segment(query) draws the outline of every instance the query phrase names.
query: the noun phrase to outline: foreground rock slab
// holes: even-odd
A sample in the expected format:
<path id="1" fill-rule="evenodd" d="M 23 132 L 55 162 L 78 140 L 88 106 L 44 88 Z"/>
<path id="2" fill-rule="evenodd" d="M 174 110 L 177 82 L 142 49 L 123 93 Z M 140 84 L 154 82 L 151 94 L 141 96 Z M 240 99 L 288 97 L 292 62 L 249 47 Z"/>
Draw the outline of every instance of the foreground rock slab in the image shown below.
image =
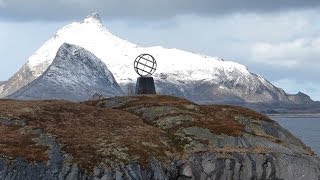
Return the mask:
<path id="1" fill-rule="evenodd" d="M 169 96 L 149 95 L 142 96 L 118 97 L 78 103 L 63 101 L 32 101 L 0 100 L 0 179 L 309 179 L 320 179 L 320 159 L 302 142 L 274 121 L 251 110 L 238 107 L 217 105 L 201 106 L 186 100 Z"/>

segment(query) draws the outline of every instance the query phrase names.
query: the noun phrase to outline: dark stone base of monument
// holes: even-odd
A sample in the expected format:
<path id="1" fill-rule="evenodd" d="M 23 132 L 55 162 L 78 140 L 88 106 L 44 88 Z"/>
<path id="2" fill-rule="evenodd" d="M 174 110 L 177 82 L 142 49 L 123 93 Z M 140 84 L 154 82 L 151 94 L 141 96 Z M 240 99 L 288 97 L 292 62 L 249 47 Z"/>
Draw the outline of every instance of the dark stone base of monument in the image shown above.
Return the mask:
<path id="1" fill-rule="evenodd" d="M 135 94 L 156 94 L 154 81 L 152 77 L 146 76 L 141 76 L 143 77 L 138 77 L 137 80 L 135 90 Z"/>

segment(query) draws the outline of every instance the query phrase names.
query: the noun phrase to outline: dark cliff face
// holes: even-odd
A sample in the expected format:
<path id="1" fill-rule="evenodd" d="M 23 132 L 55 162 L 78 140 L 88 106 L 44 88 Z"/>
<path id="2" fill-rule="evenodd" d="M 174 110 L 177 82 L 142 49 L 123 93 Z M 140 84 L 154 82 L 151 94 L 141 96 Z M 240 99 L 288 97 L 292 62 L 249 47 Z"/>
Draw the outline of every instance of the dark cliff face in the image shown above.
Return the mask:
<path id="1" fill-rule="evenodd" d="M 0 100 L 0 158 L 0 179 L 29 179 L 155 179 L 309 179 L 320 179 L 320 160 L 314 153 L 299 140 L 272 120 L 248 109 L 231 106 L 200 106 L 183 99 L 167 96 L 146 96 L 119 97 L 81 103 L 75 103 L 64 101 L 28 101 Z"/>
<path id="2" fill-rule="evenodd" d="M 9 96 L 9 98 L 22 99 L 59 99 L 75 101 L 80 101 L 87 100 L 92 95 L 97 92 L 107 97 L 111 97 L 123 94 L 120 87 L 117 83 L 112 74 L 108 69 L 105 64 L 91 53 L 83 48 L 65 43 L 60 47 L 54 60 L 47 70 L 38 78 L 24 87 Z"/>

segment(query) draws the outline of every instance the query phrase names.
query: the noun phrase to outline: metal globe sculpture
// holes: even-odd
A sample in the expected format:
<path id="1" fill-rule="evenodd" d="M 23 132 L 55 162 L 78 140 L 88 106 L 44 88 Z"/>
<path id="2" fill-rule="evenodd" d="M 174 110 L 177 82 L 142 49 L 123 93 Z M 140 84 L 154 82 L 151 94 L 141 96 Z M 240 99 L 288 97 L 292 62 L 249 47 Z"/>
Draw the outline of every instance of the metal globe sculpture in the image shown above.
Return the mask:
<path id="1" fill-rule="evenodd" d="M 148 54 L 141 54 L 135 59 L 134 64 L 134 69 L 138 75 L 143 76 L 150 76 L 156 71 L 157 65 L 155 58 L 152 55 Z"/>
<path id="2" fill-rule="evenodd" d="M 134 64 L 134 69 L 138 75 L 141 75 L 137 79 L 135 90 L 135 94 L 156 94 L 155 85 L 152 75 L 156 70 L 157 66 L 156 60 L 155 59 L 152 55 L 148 54 L 141 54 L 135 59 Z"/>

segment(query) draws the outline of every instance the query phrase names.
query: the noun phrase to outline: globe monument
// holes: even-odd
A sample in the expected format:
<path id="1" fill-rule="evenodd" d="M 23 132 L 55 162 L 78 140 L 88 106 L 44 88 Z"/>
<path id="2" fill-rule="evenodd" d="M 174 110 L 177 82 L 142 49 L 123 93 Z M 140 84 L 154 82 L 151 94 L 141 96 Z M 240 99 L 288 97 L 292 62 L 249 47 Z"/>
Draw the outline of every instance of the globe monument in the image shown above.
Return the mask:
<path id="1" fill-rule="evenodd" d="M 135 94 L 156 94 L 154 81 L 152 76 L 156 70 L 157 66 L 156 60 L 155 59 L 152 55 L 148 54 L 141 54 L 135 59 L 134 64 L 134 68 L 135 72 L 141 77 L 138 77 L 137 80 L 135 90 Z"/>

